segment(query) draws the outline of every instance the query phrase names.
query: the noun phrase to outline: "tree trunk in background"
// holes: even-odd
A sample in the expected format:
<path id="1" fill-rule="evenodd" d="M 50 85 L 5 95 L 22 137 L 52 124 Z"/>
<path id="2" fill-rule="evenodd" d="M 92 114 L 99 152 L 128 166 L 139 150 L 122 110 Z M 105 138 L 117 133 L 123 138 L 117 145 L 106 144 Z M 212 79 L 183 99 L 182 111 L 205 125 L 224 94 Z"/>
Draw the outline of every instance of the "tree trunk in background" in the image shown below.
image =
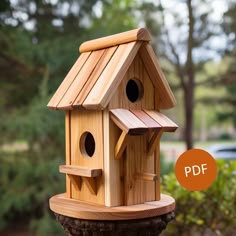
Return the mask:
<path id="1" fill-rule="evenodd" d="M 186 74 L 187 80 L 185 83 L 184 95 L 185 103 L 185 136 L 186 148 L 189 149 L 193 148 L 193 134 L 194 118 L 193 114 L 194 110 L 194 92 L 195 82 L 194 84 L 195 76 L 195 72 L 192 54 L 193 49 L 194 45 L 194 40 L 193 36 L 194 28 L 194 22 L 192 5 L 192 1 L 188 0 L 187 2 L 188 12 L 188 16 L 189 20 L 188 25 L 189 29 L 188 36 L 188 43 L 186 67 Z"/>
<path id="2" fill-rule="evenodd" d="M 189 85 L 187 88 L 187 89 L 184 94 L 185 118 L 185 122 L 184 137 L 186 145 L 186 149 L 192 149 L 193 147 L 193 117 L 194 119 L 193 114 L 193 93 L 194 88 L 191 82 Z"/>
<path id="3" fill-rule="evenodd" d="M 186 4 L 188 16 L 188 22 L 186 25 L 188 28 L 186 39 L 185 38 L 186 51 L 178 51 L 178 46 L 173 43 L 165 24 L 164 8 L 162 6 L 161 0 L 160 1 L 160 7 L 162 10 L 162 15 L 163 25 L 165 37 L 165 43 L 166 43 L 171 55 L 168 55 L 168 53 L 164 52 L 163 55 L 175 68 L 175 72 L 180 82 L 180 87 L 183 91 L 184 107 L 184 130 L 183 137 L 186 145 L 186 149 L 193 149 L 193 138 L 194 116 L 194 105 L 195 105 L 194 101 L 195 79 L 195 70 L 193 58 L 193 50 L 195 46 L 194 31 L 194 26 L 195 20 L 193 12 L 192 0 L 186 0 Z M 186 58 L 185 62 L 182 62 L 181 58 L 183 58 L 183 54 L 186 54 Z"/>

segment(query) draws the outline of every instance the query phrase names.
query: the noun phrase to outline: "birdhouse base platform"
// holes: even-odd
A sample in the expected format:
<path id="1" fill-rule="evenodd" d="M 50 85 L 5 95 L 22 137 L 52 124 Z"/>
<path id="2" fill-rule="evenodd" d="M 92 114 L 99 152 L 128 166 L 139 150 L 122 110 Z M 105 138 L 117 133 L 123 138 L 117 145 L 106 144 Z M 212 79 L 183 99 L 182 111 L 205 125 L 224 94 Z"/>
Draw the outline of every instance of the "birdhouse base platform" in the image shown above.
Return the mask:
<path id="1" fill-rule="evenodd" d="M 114 221 L 123 220 L 128 220 L 141 219 L 159 216 L 172 212 L 175 208 L 175 200 L 171 197 L 167 195 L 161 194 L 161 199 L 158 201 L 154 201 L 146 202 L 142 204 L 127 206 L 109 207 L 98 205 L 85 203 L 75 199 L 66 198 L 66 194 L 60 194 L 52 197 L 49 202 L 51 210 L 56 213 L 61 215 L 79 219 L 92 220 Z"/>

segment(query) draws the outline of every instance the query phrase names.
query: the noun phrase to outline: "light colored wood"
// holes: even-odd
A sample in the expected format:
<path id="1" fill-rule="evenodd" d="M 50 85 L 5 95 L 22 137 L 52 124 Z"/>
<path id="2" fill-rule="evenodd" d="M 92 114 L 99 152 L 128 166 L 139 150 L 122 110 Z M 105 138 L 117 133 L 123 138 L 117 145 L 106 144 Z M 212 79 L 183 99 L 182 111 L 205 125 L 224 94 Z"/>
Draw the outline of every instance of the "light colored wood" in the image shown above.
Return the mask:
<path id="1" fill-rule="evenodd" d="M 136 179 L 144 180 L 149 181 L 157 181 L 157 175 L 156 174 L 144 173 L 136 173 L 135 176 Z"/>
<path id="2" fill-rule="evenodd" d="M 160 141 L 160 138 L 164 130 L 163 129 L 159 129 L 159 130 L 154 131 L 150 141 L 148 144 L 148 149 L 147 156 L 150 157 L 153 153 L 157 147 Z"/>
<path id="3" fill-rule="evenodd" d="M 159 109 L 168 109 L 173 107 L 176 105 L 176 101 L 174 96 L 166 79 L 164 75 L 156 58 L 156 56 L 151 46 L 147 43 L 143 43 L 143 44 L 139 51 L 140 56 L 142 59 L 150 78 L 151 78 L 154 85 L 157 88 L 159 96 Z"/>
<path id="4" fill-rule="evenodd" d="M 129 141 L 127 145 L 125 154 L 124 163 L 124 205 L 132 205 L 142 203 L 146 201 L 151 201 L 155 199 L 155 183 L 150 181 L 138 180 L 135 177 L 136 173 L 155 173 L 154 160 L 154 156 L 151 158 L 145 158 L 147 153 L 147 144 L 149 136 L 147 132 L 146 134 L 139 136 L 129 136 Z"/>
<path id="5" fill-rule="evenodd" d="M 85 64 L 91 53 L 92 52 L 89 52 L 81 54 L 73 66 L 70 70 L 61 84 L 49 102 L 47 106 L 52 109 L 57 109 L 57 107 L 60 101 L 67 91 L 71 84 L 73 82 L 77 75 L 79 73 L 83 66 Z"/>
<path id="6" fill-rule="evenodd" d="M 65 114 L 65 146 L 66 154 L 65 152 L 66 158 L 66 165 L 70 165 L 71 163 L 71 145 L 70 147 L 71 139 L 71 130 L 70 119 L 71 119 L 70 115 L 70 111 L 66 111 Z M 67 174 L 66 177 L 66 189 L 67 197 L 71 198 L 72 195 L 71 190 L 71 180 L 69 176 Z"/>
<path id="7" fill-rule="evenodd" d="M 118 47 L 119 46 L 115 46 L 105 50 L 105 51 L 101 58 L 95 67 L 92 73 L 87 81 L 81 89 L 81 90 L 77 97 L 75 102 L 73 103 L 73 107 L 78 107 L 82 106 L 83 103 L 86 98 L 95 84 L 99 78 L 101 74 L 106 67 L 112 57 L 116 51 Z"/>
<path id="8" fill-rule="evenodd" d="M 71 110 L 71 127 L 73 127 L 71 130 L 71 165 L 73 165 L 88 168 L 100 169 L 104 170 L 103 162 L 104 158 L 103 147 L 104 146 L 103 141 L 103 118 L 102 111 L 80 110 Z M 81 191 L 77 191 L 74 189 L 72 189 L 72 197 L 86 202 L 93 202 L 99 204 L 104 205 L 104 175 L 96 178 L 97 191 L 97 195 L 91 194 L 91 193 L 87 185 L 83 180 L 82 182 Z M 93 135 L 95 142 L 95 149 L 94 153 L 92 157 L 85 156 L 81 150 L 80 145 L 80 141 L 81 137 L 85 132 L 89 132 Z"/>
<path id="9" fill-rule="evenodd" d="M 90 51 L 98 50 L 99 49 L 111 47 L 113 46 L 131 42 L 134 41 L 140 40 L 145 41 L 150 41 L 151 39 L 151 37 L 149 33 L 146 29 L 142 28 L 138 28 L 140 29 L 136 29 L 125 32 L 96 39 L 84 42 L 80 47 L 79 50 L 82 53 Z"/>
<path id="10" fill-rule="evenodd" d="M 164 131 L 168 131 L 172 132 L 176 130 L 178 127 L 175 123 L 166 116 L 163 114 L 159 112 L 152 110 L 144 110 L 149 116 L 161 125 L 164 130 Z"/>
<path id="11" fill-rule="evenodd" d="M 117 160 L 121 158 L 121 156 L 123 153 L 126 147 L 128 138 L 128 135 L 126 131 L 122 131 L 122 132 L 119 138 L 115 147 L 115 159 L 117 159 Z"/>
<path id="12" fill-rule="evenodd" d="M 167 195 L 162 194 L 160 201 L 145 202 L 144 204 L 133 205 L 131 206 L 109 207 L 102 206 L 84 203 L 84 202 L 78 200 L 66 198 L 64 194 L 60 194 L 52 197 L 49 202 L 50 208 L 53 211 L 59 214 L 75 218 L 93 220 L 125 220 L 140 219 L 152 217 L 162 215 L 172 211 L 175 209 L 175 200 L 171 197 Z"/>
<path id="13" fill-rule="evenodd" d="M 72 109 L 74 103 L 78 95 L 87 82 L 95 67 L 104 53 L 106 51 L 104 50 L 97 50 L 99 51 L 92 52 L 86 62 L 83 67 L 77 75 L 76 77 L 69 87 L 57 106 L 58 109 Z"/>
<path id="14" fill-rule="evenodd" d="M 81 190 L 81 179 L 83 180 L 92 194 L 96 195 L 97 192 L 96 181 L 94 178 L 94 177 L 98 177 L 102 175 L 102 170 L 100 169 L 95 169 L 82 167 L 76 166 L 65 166 L 65 165 L 59 167 L 59 171 L 62 173 L 67 173 L 73 185 L 73 187 L 79 191 Z M 81 178 L 77 178 L 80 177 L 82 177 Z"/>
<path id="15" fill-rule="evenodd" d="M 102 175 L 102 169 L 97 169 L 85 167 L 69 165 L 61 165 L 60 167 L 59 165 L 59 170 L 61 173 L 65 173 L 67 174 L 80 176 L 85 177 L 97 177 Z"/>
<path id="16" fill-rule="evenodd" d="M 108 104 L 123 78 L 139 49 L 141 45 L 141 42 L 133 42 L 129 43 L 120 45 L 104 70 L 99 79 L 90 92 L 83 104 L 84 107 L 90 109 L 104 109 Z"/>
<path id="17" fill-rule="evenodd" d="M 95 195 L 97 194 L 97 187 L 95 178 L 82 177 L 82 179 L 85 183 L 92 194 Z"/>
<path id="18" fill-rule="evenodd" d="M 87 202 L 112 207 L 117 206 L 116 211 L 121 206 L 126 205 L 130 207 L 124 209 L 146 209 L 146 205 L 153 207 L 143 202 L 160 200 L 160 138 L 163 131 L 174 131 L 178 126 L 158 110 L 175 106 L 175 99 L 156 59 L 154 52 L 148 43 L 150 34 L 145 30 L 138 30 L 87 42 L 81 45 L 82 54 L 64 80 L 50 101 L 48 106 L 54 109 L 71 109 L 66 114 L 66 165 L 60 167 L 60 171 L 66 174 L 66 197 L 72 201 Z M 95 142 L 95 151 L 91 158 L 87 155 L 81 146 L 82 141 L 81 137 L 85 132 L 89 132 L 93 135 Z M 126 86 L 130 79 L 135 80 L 140 87 L 140 95 L 137 101 L 131 103 L 126 93 Z M 85 52 L 87 50 L 92 52 Z"/>
<path id="19" fill-rule="evenodd" d="M 130 135 L 138 135 L 143 134 L 146 132 L 147 132 L 148 127 L 141 121 L 132 113 L 128 110 L 124 109 L 112 109 L 114 110 L 110 110 L 111 114 L 111 118 L 118 127 Z"/>
<path id="20" fill-rule="evenodd" d="M 111 207 L 123 205 L 124 204 L 123 199 L 123 160 L 115 160 L 115 146 L 120 136 L 120 129 L 111 121 L 109 112 L 107 109 L 103 111 L 103 119 L 104 141 L 104 164 L 105 186 L 105 206 Z"/>
<path id="21" fill-rule="evenodd" d="M 72 185 L 74 186 L 72 187 L 78 191 L 82 190 L 81 189 L 81 181 L 82 181 L 80 176 L 70 175 L 72 174 L 67 174 L 67 176 L 68 176 L 70 180 Z M 71 198 L 71 197 L 72 196 L 68 197 Z"/>
<path id="22" fill-rule="evenodd" d="M 109 103 L 109 109 L 123 108 L 127 109 L 138 110 L 145 108 L 146 109 L 154 109 L 154 87 L 150 78 L 148 74 L 138 53 L 135 57 L 133 61 L 127 71 L 125 75 L 117 89 L 113 95 Z M 130 102 L 126 94 L 126 87 L 129 80 L 131 80 L 132 79 L 142 84 L 143 88 L 143 95 L 135 102 Z"/>
<path id="23" fill-rule="evenodd" d="M 104 49 L 96 51 L 83 53 L 73 67 L 50 101 L 48 106 L 55 109 L 72 109 L 74 105 L 75 107 L 83 105 L 85 108 L 92 109 L 104 109 L 108 104 L 115 93 L 130 66 L 133 60 L 133 67 L 132 65 L 128 74 L 143 80 L 144 94 L 141 104 L 142 108 L 151 109 L 151 107 L 147 107 L 147 104 L 152 104 L 154 100 L 158 109 L 166 109 L 174 106 L 176 103 L 175 99 L 157 61 L 154 51 L 147 42 L 138 41 L 131 42 L 119 45 L 116 51 L 112 56 L 108 63 L 106 60 L 100 62 L 100 56 L 96 56 L 97 52 L 104 51 Z M 131 104 L 131 109 L 136 109 L 139 102 Z M 106 69 L 102 67 L 107 63 Z M 149 81 L 151 79 L 153 85 L 151 85 Z M 110 55 L 104 56 L 108 58 Z M 100 66 L 96 66 L 98 62 Z M 153 84 L 155 88 L 155 94 L 154 91 Z M 109 53 L 111 48 L 108 48 Z M 148 79 L 142 79 L 148 77 Z"/>
<path id="24" fill-rule="evenodd" d="M 157 175 L 157 181 L 155 183 L 155 200 L 158 201 L 161 199 L 161 191 L 160 187 L 161 185 L 160 170 L 161 172 L 160 167 L 160 142 L 158 142 L 155 147 L 156 147 L 154 157 L 155 174 Z"/>
<path id="25" fill-rule="evenodd" d="M 154 92 L 155 90 L 154 94 L 155 108 L 154 110 L 160 111 L 160 109 L 161 97 L 160 99 L 161 95 L 159 93 L 159 89 L 158 88 L 154 88 Z"/>

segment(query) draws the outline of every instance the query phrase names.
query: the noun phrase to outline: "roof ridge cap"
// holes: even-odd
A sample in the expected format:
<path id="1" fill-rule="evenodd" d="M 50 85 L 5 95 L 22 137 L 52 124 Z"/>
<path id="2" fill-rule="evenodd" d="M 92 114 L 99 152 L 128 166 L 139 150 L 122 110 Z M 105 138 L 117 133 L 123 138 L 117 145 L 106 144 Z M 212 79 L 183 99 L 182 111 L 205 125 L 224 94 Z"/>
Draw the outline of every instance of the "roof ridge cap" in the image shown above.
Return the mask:
<path id="1" fill-rule="evenodd" d="M 128 43 L 134 41 L 150 41 L 151 39 L 150 33 L 149 33 L 147 29 L 143 28 L 140 28 L 136 29 L 108 36 L 100 38 L 87 41 L 81 44 L 80 48 L 79 49 L 80 53 L 102 49 L 110 47 L 121 44 Z"/>

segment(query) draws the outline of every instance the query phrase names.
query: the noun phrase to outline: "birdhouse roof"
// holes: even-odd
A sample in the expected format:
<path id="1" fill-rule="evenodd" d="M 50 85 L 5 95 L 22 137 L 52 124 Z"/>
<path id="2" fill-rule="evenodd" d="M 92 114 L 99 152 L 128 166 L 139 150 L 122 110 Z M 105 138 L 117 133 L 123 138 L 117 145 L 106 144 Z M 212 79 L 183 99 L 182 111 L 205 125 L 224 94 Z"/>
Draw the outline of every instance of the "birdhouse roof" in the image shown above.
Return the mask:
<path id="1" fill-rule="evenodd" d="M 161 109 L 167 109 L 173 107 L 176 102 L 173 94 L 164 75 L 161 70 L 153 50 L 149 43 L 151 39 L 149 32 L 145 29 L 141 28 L 118 34 L 89 41 L 82 44 L 79 49 L 81 54 L 53 96 L 49 102 L 47 107 L 54 109 L 61 109 L 63 110 L 74 109 L 82 107 L 86 109 L 102 109 L 106 108 L 112 97 L 122 80 L 137 53 L 139 54 L 157 92 L 160 96 L 159 107 Z"/>
<path id="2" fill-rule="evenodd" d="M 116 125 L 122 130 L 131 135 L 138 135 L 142 134 L 146 132 L 150 129 L 159 129 L 157 130 L 164 129 L 162 130 L 169 132 L 167 131 L 172 132 L 176 130 L 178 126 L 175 123 L 162 113 L 152 110 L 137 110 L 117 109 L 111 109 L 110 111 L 112 120 L 113 120 Z"/>

